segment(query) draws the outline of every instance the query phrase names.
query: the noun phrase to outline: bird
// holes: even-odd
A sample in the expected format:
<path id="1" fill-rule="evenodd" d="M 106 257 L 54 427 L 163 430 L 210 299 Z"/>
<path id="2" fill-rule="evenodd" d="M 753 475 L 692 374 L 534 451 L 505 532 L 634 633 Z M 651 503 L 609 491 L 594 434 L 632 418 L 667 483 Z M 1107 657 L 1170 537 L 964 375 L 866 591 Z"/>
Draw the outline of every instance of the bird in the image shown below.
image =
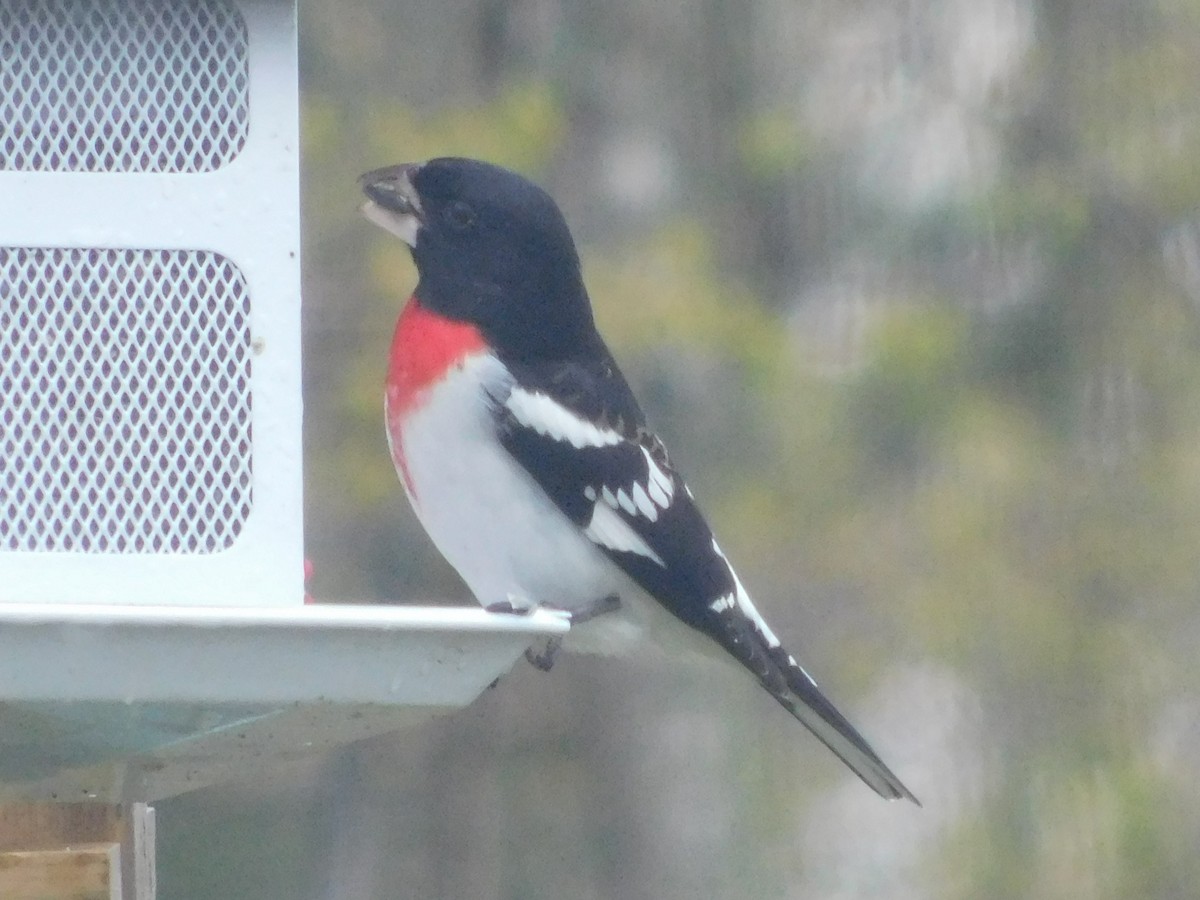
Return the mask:
<path id="1" fill-rule="evenodd" d="M 546 608 L 570 620 L 568 644 L 587 652 L 622 653 L 646 639 L 664 648 L 732 659 L 880 796 L 919 802 L 783 646 L 747 593 L 661 440 L 653 431 L 596 325 L 575 242 L 560 208 L 546 191 L 517 172 L 483 161 L 456 156 L 378 168 L 359 177 L 363 216 L 406 244 L 417 269 L 417 283 L 397 320 L 389 352 L 384 407 L 389 453 L 414 512 L 432 541 L 486 610 L 519 615 Z M 559 646 L 554 642 L 528 658 L 542 669 L 551 667 Z"/>

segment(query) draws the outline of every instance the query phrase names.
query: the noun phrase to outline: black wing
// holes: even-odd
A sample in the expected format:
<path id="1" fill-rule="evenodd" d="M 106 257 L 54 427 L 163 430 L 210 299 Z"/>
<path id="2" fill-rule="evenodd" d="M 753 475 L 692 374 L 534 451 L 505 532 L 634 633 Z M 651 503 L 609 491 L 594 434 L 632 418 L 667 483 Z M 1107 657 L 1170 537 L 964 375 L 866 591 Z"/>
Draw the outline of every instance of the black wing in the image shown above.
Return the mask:
<path id="1" fill-rule="evenodd" d="M 566 515 L 583 530 L 595 525 L 589 536 L 630 577 L 684 622 L 720 638 L 711 603 L 735 590 L 735 581 L 727 563 L 714 549 L 712 533 L 669 459 L 661 441 L 646 428 L 643 414 L 615 364 L 602 355 L 595 361 L 531 365 L 509 364 L 521 386 L 497 402 L 496 409 L 502 443 Z M 609 528 L 596 520 L 598 507 Z"/>
<path id="2" fill-rule="evenodd" d="M 501 441 L 566 516 L 641 587 L 681 621 L 711 637 L 759 680 L 760 684 L 882 797 L 916 799 L 825 696 L 804 669 L 786 652 L 753 605 L 721 551 L 685 483 L 672 466 L 661 440 L 646 428 L 643 413 L 606 348 L 584 360 L 536 364 L 509 362 L 518 384 L 493 400 Z"/>

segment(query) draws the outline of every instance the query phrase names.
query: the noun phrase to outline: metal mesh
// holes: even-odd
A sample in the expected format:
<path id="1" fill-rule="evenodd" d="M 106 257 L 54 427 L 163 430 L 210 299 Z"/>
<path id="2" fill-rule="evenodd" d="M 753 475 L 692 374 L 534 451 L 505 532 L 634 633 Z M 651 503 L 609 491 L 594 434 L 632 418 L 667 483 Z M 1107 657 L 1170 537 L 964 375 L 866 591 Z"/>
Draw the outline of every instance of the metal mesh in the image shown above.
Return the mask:
<path id="1" fill-rule="evenodd" d="M 187 172 L 211 171 L 232 160 L 246 144 L 248 117 L 247 32 L 238 10 L 222 0 L 0 0 L 0 169 L 22 171 Z"/>
<path id="2" fill-rule="evenodd" d="M 243 275 L 231 261 L 214 252 L 190 250 L 60 249 L 0 248 L 0 550 L 129 553 L 162 552 L 207 553 L 231 546 L 251 510 L 251 419 L 249 298 Z"/>

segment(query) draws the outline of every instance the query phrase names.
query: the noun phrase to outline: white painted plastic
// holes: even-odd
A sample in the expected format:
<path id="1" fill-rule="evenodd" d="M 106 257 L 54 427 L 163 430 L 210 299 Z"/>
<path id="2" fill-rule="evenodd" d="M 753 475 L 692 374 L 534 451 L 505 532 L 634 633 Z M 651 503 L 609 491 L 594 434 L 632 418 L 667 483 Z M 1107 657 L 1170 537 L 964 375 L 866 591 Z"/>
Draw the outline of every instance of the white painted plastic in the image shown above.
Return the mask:
<path id="1" fill-rule="evenodd" d="M 567 619 L 542 609 L 528 615 L 492 614 L 480 608 L 389 606 L 308 605 L 295 609 L 258 609 L 0 604 L 0 678 L 6 702 L 58 701 L 139 704 L 237 704 L 260 705 L 318 702 L 455 707 L 468 704 L 536 638 L 567 632 Z"/>
<path id="2" fill-rule="evenodd" d="M 0 548 L 0 603 L 113 604 L 285 607 L 302 604 L 303 554 L 302 550 L 298 114 L 295 5 L 289 0 L 231 0 L 244 19 L 248 41 L 249 128 L 246 144 L 233 160 L 211 171 L 185 173 L 0 171 L 0 247 L 69 248 L 122 248 L 213 251 L 231 260 L 244 277 L 250 301 L 252 424 L 252 506 L 233 545 L 215 552 L 31 552 Z M 0 430 L 6 425 L 0 397 Z"/>
<path id="3" fill-rule="evenodd" d="M 564 634 L 567 621 L 545 610 L 525 616 L 490 614 L 478 608 L 307 606 L 299 609 L 157 608 L 0 604 L 0 800 L 105 801 L 153 800 L 229 779 L 246 779 L 272 765 L 421 722 L 470 703 L 515 663 L 532 640 Z"/>

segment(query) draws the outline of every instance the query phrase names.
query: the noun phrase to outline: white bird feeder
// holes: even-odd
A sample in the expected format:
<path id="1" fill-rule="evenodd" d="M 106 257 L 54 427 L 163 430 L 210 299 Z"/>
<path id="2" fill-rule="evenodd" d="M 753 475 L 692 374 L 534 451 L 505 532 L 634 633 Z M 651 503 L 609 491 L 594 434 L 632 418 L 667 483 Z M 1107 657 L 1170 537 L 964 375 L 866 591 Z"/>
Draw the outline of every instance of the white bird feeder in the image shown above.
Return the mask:
<path id="1" fill-rule="evenodd" d="M 298 93 L 295 0 L 0 0 L 0 800 L 125 803 L 152 800 L 246 772 L 248 766 L 381 732 L 472 700 L 537 638 L 567 627 L 552 615 L 494 616 L 477 609 L 303 605 Z"/>

